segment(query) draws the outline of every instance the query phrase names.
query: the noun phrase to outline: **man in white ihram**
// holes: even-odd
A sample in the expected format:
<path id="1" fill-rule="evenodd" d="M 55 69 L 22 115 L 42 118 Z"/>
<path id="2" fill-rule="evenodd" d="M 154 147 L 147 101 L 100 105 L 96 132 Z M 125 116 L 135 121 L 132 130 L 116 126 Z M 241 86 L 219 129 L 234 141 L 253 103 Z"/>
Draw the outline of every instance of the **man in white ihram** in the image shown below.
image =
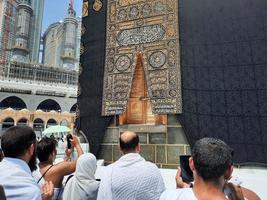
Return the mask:
<path id="1" fill-rule="evenodd" d="M 36 146 L 37 144 L 35 132 L 32 128 L 25 126 L 15 126 L 6 130 L 3 135 L 1 142 L 1 144 L 5 157 L 1 163 L 0 161 L 0 184 L 3 186 L 6 197 L 7 200 L 50 200 L 53 195 L 53 190 L 54 188 L 52 182 L 44 182 L 41 188 L 37 184 L 31 174 L 37 167 L 36 162 Z"/>
<path id="2" fill-rule="evenodd" d="M 134 199 L 143 200 L 154 200 L 159 199 L 161 193 L 165 190 L 165 186 L 161 175 L 159 170 L 156 165 L 152 163 L 147 161 L 139 155 L 140 149 L 139 139 L 137 134 L 130 131 L 126 131 L 120 135 L 120 148 L 124 155 L 118 160 L 114 163 L 106 167 L 105 172 L 101 180 L 97 199 L 100 200 L 136 200 Z"/>

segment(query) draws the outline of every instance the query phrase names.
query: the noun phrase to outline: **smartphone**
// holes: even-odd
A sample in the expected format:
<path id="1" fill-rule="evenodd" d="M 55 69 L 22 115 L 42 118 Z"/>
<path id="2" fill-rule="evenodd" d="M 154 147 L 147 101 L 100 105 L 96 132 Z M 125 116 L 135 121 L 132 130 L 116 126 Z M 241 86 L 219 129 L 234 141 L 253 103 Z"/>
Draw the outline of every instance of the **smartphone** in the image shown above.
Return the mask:
<path id="1" fill-rule="evenodd" d="M 190 168 L 189 163 L 189 157 L 190 159 L 191 155 L 181 155 L 180 158 L 180 164 L 181 172 L 181 176 L 183 180 L 183 181 L 188 183 L 194 181 L 193 174 L 193 173 Z"/>
<path id="2" fill-rule="evenodd" d="M 71 134 L 68 134 L 67 137 L 67 148 L 70 149 L 71 149 L 72 145 L 71 144 L 70 139 L 74 139 L 73 138 Z"/>

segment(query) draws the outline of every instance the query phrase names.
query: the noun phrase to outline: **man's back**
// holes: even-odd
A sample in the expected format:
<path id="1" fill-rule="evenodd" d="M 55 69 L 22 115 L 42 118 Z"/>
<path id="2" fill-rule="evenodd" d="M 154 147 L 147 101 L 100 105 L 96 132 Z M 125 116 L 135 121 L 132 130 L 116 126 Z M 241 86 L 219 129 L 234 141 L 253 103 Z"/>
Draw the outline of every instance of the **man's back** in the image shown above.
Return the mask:
<path id="1" fill-rule="evenodd" d="M 2 162 L 0 164 L 0 182 L 2 185 L 4 189 L 6 196 L 7 199 L 12 200 L 12 199 L 17 200 L 27 200 L 25 199 L 37 200 L 41 199 L 40 190 L 39 186 L 38 186 L 31 175 L 31 171 L 27 165 L 27 163 L 22 160 L 13 158 L 4 158 Z"/>
<path id="2" fill-rule="evenodd" d="M 141 200 L 158 199 L 165 188 L 163 180 L 161 176 L 160 172 L 157 167 L 153 164 L 144 160 L 138 153 L 130 153 L 123 156 L 116 162 L 107 167 L 105 175 L 101 180 L 98 199 L 137 199 Z"/>

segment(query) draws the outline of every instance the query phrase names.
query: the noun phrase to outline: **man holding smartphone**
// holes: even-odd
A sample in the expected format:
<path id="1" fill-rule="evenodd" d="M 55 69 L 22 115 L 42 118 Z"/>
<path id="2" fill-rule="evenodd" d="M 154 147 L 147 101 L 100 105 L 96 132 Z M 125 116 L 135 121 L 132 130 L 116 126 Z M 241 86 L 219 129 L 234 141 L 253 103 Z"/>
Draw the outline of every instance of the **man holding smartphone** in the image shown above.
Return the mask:
<path id="1" fill-rule="evenodd" d="M 232 170 L 233 166 L 234 165 L 228 166 L 229 162 L 225 162 L 229 156 L 229 149 L 231 152 L 231 158 L 233 155 L 233 151 L 222 141 L 217 139 L 211 138 L 204 138 L 197 142 L 193 149 L 193 157 L 187 156 L 181 156 L 180 159 L 181 169 L 179 166 L 176 176 L 176 187 L 180 189 L 165 191 L 161 198 L 162 199 L 173 199 L 177 200 L 182 199 L 190 199 L 194 200 L 197 198 L 199 200 L 206 199 L 224 199 L 220 194 L 217 198 L 212 192 L 212 188 L 217 188 L 217 191 L 221 193 L 226 196 L 228 200 L 260 200 L 259 196 L 254 192 L 246 188 L 233 184 L 234 182 L 229 174 Z M 223 176 L 223 179 L 217 178 L 218 174 L 223 168 L 226 170 Z M 197 197 L 198 194 L 195 194 L 198 190 L 200 194 L 202 188 L 206 188 L 207 190 L 203 189 L 202 196 Z M 209 178 L 207 180 L 207 174 L 209 174 Z M 190 182 L 195 181 L 194 185 Z M 194 175 L 191 178 L 191 172 Z M 223 159 L 219 162 L 218 159 Z M 225 184 L 221 187 L 223 182 Z M 193 162 L 195 157 L 195 163 Z M 207 189 L 210 187 L 211 189 Z M 226 168 L 224 167 L 229 166 Z"/>
<path id="2" fill-rule="evenodd" d="M 189 165 L 193 173 L 194 180 L 194 184 L 193 188 L 190 188 L 190 185 L 178 180 L 178 183 L 182 183 L 182 185 L 176 185 L 182 187 L 181 189 L 171 190 L 166 190 L 161 196 L 161 200 L 199 200 L 208 200 L 212 199 L 221 200 L 227 200 L 223 192 L 224 186 L 226 182 L 231 176 L 233 169 L 232 162 L 232 150 L 227 144 L 222 141 L 218 139 L 212 138 L 204 138 L 197 141 L 194 146 L 192 150 L 192 157 L 189 158 Z M 181 176 L 177 176 L 176 178 L 181 178 Z M 180 171 L 177 172 L 180 173 Z"/>

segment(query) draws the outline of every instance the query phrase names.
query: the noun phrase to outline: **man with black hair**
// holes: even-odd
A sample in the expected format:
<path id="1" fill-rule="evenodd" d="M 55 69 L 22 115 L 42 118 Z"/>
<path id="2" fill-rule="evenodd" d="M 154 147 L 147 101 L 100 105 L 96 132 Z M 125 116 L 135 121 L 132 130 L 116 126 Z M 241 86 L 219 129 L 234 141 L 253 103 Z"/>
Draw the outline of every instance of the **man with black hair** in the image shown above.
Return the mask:
<path id="1" fill-rule="evenodd" d="M 139 155 L 140 147 L 139 138 L 137 134 L 131 131 L 126 131 L 120 135 L 119 141 L 119 145 L 120 149 L 124 155 L 118 160 L 106 168 L 100 183 L 100 187 L 98 193 L 98 200 L 114 200 L 129 199 L 150 200 L 154 200 L 159 199 L 161 193 L 165 190 L 165 186 L 161 175 L 159 170 L 156 165 L 152 163 L 147 161 Z"/>
<path id="2" fill-rule="evenodd" d="M 53 192 L 53 185 L 51 182 L 47 182 L 43 185 L 41 191 L 40 188 L 32 176 L 32 171 L 36 169 L 36 136 L 32 128 L 25 126 L 15 126 L 6 130 L 2 136 L 1 145 L 3 151 L 5 156 L 3 160 L 0 164 L 0 182 L 3 186 L 6 196 L 8 200 L 24 200 L 28 199 L 30 200 L 51 199 Z"/>
<path id="3" fill-rule="evenodd" d="M 219 139 L 211 138 L 204 138 L 197 141 L 194 146 L 192 150 L 192 157 L 189 158 L 189 163 L 190 167 L 193 172 L 194 180 L 194 184 L 193 188 L 187 188 L 172 190 L 166 190 L 162 195 L 160 199 L 163 200 L 170 200 L 174 199 L 177 200 L 181 199 L 186 200 L 208 200 L 212 199 L 221 200 L 227 200 L 223 192 L 226 181 L 230 179 L 233 169 L 232 160 L 233 152 L 231 148 L 225 143 Z"/>

